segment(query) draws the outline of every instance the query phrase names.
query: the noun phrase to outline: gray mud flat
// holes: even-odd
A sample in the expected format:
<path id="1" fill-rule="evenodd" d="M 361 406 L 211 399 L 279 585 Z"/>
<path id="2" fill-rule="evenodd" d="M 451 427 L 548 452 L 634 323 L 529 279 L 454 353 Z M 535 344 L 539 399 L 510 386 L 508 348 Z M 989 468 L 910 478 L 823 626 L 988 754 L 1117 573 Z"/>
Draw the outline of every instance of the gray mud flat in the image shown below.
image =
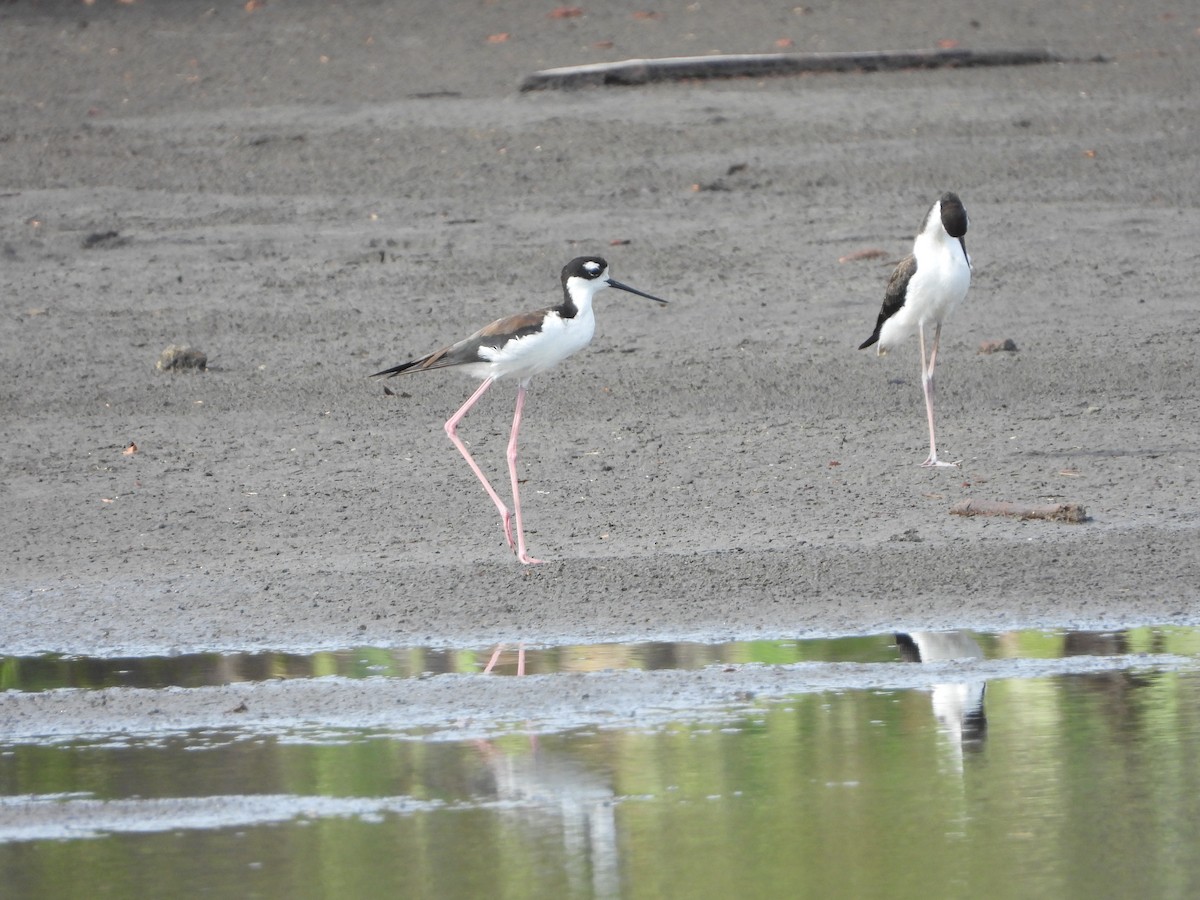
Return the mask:
<path id="1" fill-rule="evenodd" d="M 1200 424 L 1195 273 L 1200 194 L 1194 123 L 1200 119 L 1200 42 L 1166 4 L 1029 13 L 884 3 L 853 21 L 820 9 L 807 16 L 755 4 L 694 14 L 677 4 L 652 23 L 606 11 L 565 22 L 485 4 L 467 28 L 445 3 L 337 11 L 305 2 L 201 11 L 189 4 L 7 4 L 1 9 L 0 264 L 4 515 L 0 580 L 0 653 L 138 654 L 225 650 L 669 639 L 875 633 L 892 629 L 1078 627 L 1200 622 Z M 534 384 L 523 430 L 524 495 L 531 550 L 549 564 L 525 570 L 508 553 L 494 511 L 440 429 L 472 384 L 445 372 L 393 382 L 390 397 L 367 374 L 436 347 L 502 315 L 556 302 L 560 266 L 582 252 L 607 255 L 615 276 L 673 301 L 667 308 L 602 295 L 594 344 Z M 1106 63 L 778 78 L 518 95 L 519 78 L 531 70 L 628 58 L 769 51 L 791 34 L 798 52 L 928 45 L 932 24 L 973 47 L 1046 46 L 1067 58 L 1107 57 Z M 882 359 L 853 349 L 870 330 L 893 261 L 906 253 L 926 207 L 944 189 L 958 190 L 970 212 L 974 286 L 945 330 L 938 370 L 939 448 L 962 468 L 924 471 L 925 431 L 915 343 Z M 460 429 L 499 484 L 513 391 L 498 386 Z M 949 516 L 953 504 L 972 499 L 1028 504 L 1080 503 L 1090 518 L 1080 525 Z M 440 696 L 446 717 L 460 715 L 473 692 L 538 691 L 506 681 L 468 689 L 464 678 Z M 53 730 L 57 706 L 9 695 L 0 700 L 5 722 L 35 715 Z M 202 348 L 204 371 L 155 371 L 168 345 Z M 175 693 L 152 701 L 185 719 L 190 702 L 236 705 L 232 695 Z M 1018 352 L 979 354 L 980 343 L 1009 339 Z"/>

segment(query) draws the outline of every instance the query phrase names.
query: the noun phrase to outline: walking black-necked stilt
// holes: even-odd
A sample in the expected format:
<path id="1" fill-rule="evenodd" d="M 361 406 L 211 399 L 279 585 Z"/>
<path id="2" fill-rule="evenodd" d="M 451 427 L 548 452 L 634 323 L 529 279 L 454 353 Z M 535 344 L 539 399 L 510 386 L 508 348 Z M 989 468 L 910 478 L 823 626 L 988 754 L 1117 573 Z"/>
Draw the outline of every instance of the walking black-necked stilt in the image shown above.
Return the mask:
<path id="1" fill-rule="evenodd" d="M 953 466 L 958 464 L 939 461 L 937 456 L 934 420 L 934 370 L 943 321 L 968 292 L 971 276 L 971 263 L 964 243 L 969 220 L 960 198 L 954 192 L 946 192 L 930 209 L 914 242 L 913 252 L 898 264 L 888 283 L 883 304 L 873 334 L 859 346 L 860 350 L 878 343 L 878 355 L 884 355 L 916 331 L 920 342 L 922 380 L 930 438 L 930 453 L 923 466 Z M 928 361 L 925 355 L 925 325 L 930 322 L 936 325 Z"/>
<path id="2" fill-rule="evenodd" d="M 497 320 L 461 341 L 414 360 L 377 372 L 374 376 L 388 376 L 454 366 L 483 382 L 444 425 L 446 433 L 474 472 L 501 515 L 508 546 L 515 549 L 521 564 L 536 564 L 542 561 L 529 556 L 525 543 L 517 474 L 517 442 L 525 396 L 531 379 L 586 346 L 594 335 L 593 297 L 602 289 L 612 287 L 666 304 L 663 300 L 610 278 L 607 261 L 593 256 L 574 258 L 561 272 L 564 300 L 558 305 Z M 471 408 L 495 381 L 511 378 L 518 379 L 517 397 L 507 454 L 512 494 L 513 512 L 503 502 L 457 434 L 457 426 Z M 513 514 L 516 534 L 514 541 Z"/>

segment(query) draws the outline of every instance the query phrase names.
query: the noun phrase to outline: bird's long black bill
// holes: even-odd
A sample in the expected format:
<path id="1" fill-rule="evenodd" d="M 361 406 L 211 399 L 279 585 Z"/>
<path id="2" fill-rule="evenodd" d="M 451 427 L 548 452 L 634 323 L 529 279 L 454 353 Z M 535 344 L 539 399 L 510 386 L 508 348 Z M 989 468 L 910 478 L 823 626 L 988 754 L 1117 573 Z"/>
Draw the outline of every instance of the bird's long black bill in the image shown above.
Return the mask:
<path id="1" fill-rule="evenodd" d="M 613 279 L 609 278 L 608 281 L 609 286 L 640 296 L 650 299 L 665 305 L 668 304 L 668 301 L 637 289 Z"/>

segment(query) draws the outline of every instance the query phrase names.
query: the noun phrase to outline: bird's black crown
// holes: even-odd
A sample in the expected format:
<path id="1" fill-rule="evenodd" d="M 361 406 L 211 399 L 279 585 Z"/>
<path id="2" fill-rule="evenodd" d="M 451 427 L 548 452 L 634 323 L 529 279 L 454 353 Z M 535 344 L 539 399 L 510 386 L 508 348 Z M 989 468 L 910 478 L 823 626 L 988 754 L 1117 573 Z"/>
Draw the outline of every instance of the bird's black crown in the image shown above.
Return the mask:
<path id="1" fill-rule="evenodd" d="M 561 278 L 564 285 L 571 277 L 577 277 L 587 280 L 594 280 L 602 276 L 609 266 L 604 258 L 592 256 L 586 256 L 574 259 L 563 268 Z"/>
<path id="2" fill-rule="evenodd" d="M 954 238 L 961 238 L 966 234 L 968 226 L 968 218 L 961 200 L 955 192 L 945 192 L 940 199 L 940 213 L 943 226 L 948 234 Z"/>

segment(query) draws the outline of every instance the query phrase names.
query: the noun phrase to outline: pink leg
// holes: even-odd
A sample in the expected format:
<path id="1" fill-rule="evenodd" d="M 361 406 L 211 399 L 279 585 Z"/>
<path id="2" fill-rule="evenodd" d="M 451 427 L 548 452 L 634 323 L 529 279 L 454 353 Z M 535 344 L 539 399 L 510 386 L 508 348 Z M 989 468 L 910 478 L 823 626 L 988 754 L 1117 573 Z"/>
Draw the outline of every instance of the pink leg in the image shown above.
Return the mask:
<path id="1" fill-rule="evenodd" d="M 922 382 L 925 399 L 930 439 L 930 455 L 922 465 L 926 467 L 954 467 L 959 464 L 940 461 L 937 457 L 934 421 L 934 372 L 938 347 L 940 340 L 941 322 L 935 326 L 935 332 L 927 367 L 925 359 L 924 325 L 919 326 L 920 347 L 922 370 Z"/>
<path id="2" fill-rule="evenodd" d="M 445 424 L 444 429 L 450 439 L 470 466 L 501 515 L 508 545 L 513 549 L 514 543 L 510 511 L 498 495 L 457 434 L 458 425 L 472 407 L 493 383 L 493 379 L 487 379 L 479 387 Z"/>
<path id="3" fill-rule="evenodd" d="M 489 674 L 493 669 L 505 647 L 504 643 L 500 643 L 495 648 L 482 674 Z M 518 654 L 517 675 L 522 677 L 525 673 L 525 649 L 524 642 L 520 641 L 518 647 Z"/>
<path id="4" fill-rule="evenodd" d="M 526 392 L 526 385 L 523 381 L 519 386 L 510 440 L 507 453 L 516 523 L 516 534 L 518 545 L 518 560 L 524 564 L 540 564 L 542 560 L 531 557 L 526 549 L 519 492 L 517 465 L 517 448 L 518 434 Z"/>
<path id="5" fill-rule="evenodd" d="M 503 643 L 499 643 L 495 648 L 484 670 L 483 674 L 489 674 L 498 660 L 505 646 Z"/>

